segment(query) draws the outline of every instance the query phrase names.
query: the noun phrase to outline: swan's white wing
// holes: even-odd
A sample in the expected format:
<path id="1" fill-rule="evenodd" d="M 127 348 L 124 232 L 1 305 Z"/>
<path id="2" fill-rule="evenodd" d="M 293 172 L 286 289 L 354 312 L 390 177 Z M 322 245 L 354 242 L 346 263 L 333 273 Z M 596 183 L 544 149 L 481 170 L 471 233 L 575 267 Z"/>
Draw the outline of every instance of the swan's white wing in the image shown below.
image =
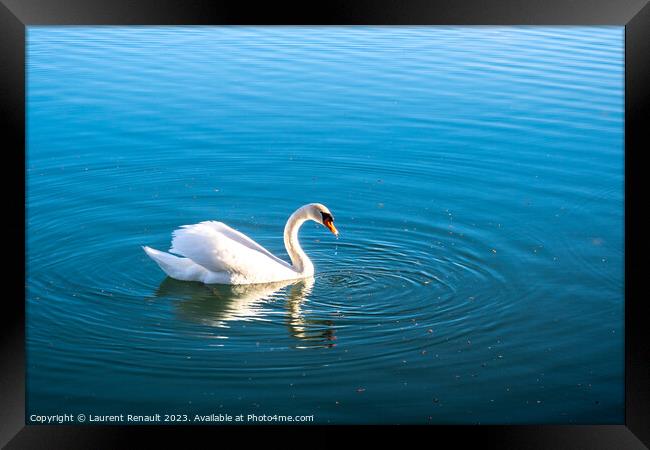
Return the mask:
<path id="1" fill-rule="evenodd" d="M 267 250 L 248 237 L 220 222 L 207 221 L 192 225 L 186 225 L 174 231 L 170 252 L 184 256 L 213 272 L 219 272 L 223 271 L 240 274 L 246 277 L 256 276 L 270 269 L 269 265 L 280 264 L 284 269 L 293 270 L 291 266 L 273 255 Z"/>
<path id="2" fill-rule="evenodd" d="M 199 223 L 207 225 L 214 229 L 217 232 L 224 234 L 225 236 L 246 246 L 253 250 L 255 250 L 265 254 L 270 257 L 283 263 L 285 262 L 276 257 L 270 252 L 262 246 L 247 236 L 223 223 L 216 221 L 206 221 Z"/>

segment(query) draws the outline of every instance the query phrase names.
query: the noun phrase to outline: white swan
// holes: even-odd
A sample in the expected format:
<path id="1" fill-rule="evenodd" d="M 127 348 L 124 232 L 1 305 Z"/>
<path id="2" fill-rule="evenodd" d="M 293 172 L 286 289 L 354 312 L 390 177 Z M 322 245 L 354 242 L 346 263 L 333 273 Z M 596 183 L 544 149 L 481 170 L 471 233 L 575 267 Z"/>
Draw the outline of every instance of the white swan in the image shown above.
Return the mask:
<path id="1" fill-rule="evenodd" d="M 220 222 L 207 221 L 192 225 L 185 225 L 173 232 L 172 245 L 168 253 L 156 250 L 147 246 L 142 247 L 149 257 L 153 259 L 169 277 L 184 281 L 197 281 L 209 284 L 247 284 L 266 283 L 311 277 L 314 273 L 314 266 L 299 244 L 298 231 L 305 221 L 312 220 L 325 226 L 338 237 L 338 231 L 333 223 L 333 217 L 328 208 L 321 204 L 313 203 L 302 206 L 289 217 L 284 229 L 284 241 L 286 249 L 291 259 L 292 265 L 276 257 L 263 247 L 245 235 Z M 175 256 L 172 252 L 183 257 Z"/>

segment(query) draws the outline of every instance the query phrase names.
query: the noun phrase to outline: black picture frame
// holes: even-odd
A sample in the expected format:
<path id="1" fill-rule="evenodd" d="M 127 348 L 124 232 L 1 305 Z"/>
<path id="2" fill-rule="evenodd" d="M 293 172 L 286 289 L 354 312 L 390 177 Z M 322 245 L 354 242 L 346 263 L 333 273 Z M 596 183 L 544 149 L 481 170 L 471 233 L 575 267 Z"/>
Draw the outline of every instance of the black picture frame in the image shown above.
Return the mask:
<path id="1" fill-rule="evenodd" d="M 291 24 L 325 25 L 384 24 L 405 25 L 625 25 L 625 371 L 625 425 L 438 426 L 421 426 L 438 442 L 452 438 L 455 446 L 469 441 L 499 448 L 643 448 L 650 445 L 650 349 L 643 322 L 650 316 L 648 304 L 642 289 L 642 249 L 647 247 L 641 231 L 644 187 L 643 151 L 648 149 L 650 86 L 650 6 L 646 0 L 511 0 L 492 2 L 481 0 L 461 0 L 454 2 L 439 0 L 330 0 L 322 2 L 281 3 L 226 0 L 211 1 L 129 0 L 0 0 L 0 114 L 3 131 L 5 169 L 2 178 L 4 207 L 3 238 L 11 243 L 7 279 L 2 303 L 0 344 L 2 349 L 0 380 L 0 444 L 12 448 L 104 448 L 127 447 L 136 434 L 146 434 L 147 439 L 170 440 L 170 432 L 177 433 L 182 441 L 217 432 L 221 439 L 226 427 L 57 426 L 25 425 L 25 259 L 25 29 L 31 25 L 172 25 Z M 331 438 L 330 427 L 301 427 Z M 229 427 L 228 432 L 247 431 L 239 427 Z M 372 430 L 375 435 L 392 427 Z"/>

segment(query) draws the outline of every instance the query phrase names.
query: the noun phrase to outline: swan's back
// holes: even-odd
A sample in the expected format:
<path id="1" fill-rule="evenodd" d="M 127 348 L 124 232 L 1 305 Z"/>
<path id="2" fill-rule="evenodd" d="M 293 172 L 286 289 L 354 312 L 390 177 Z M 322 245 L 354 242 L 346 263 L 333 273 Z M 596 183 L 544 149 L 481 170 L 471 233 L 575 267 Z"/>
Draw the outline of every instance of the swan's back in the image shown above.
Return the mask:
<path id="1" fill-rule="evenodd" d="M 184 243 L 194 240 L 186 238 L 191 235 L 198 236 L 202 236 L 209 240 L 214 240 L 215 243 L 220 241 L 221 237 L 242 245 L 252 250 L 259 252 L 290 268 L 288 264 L 276 257 L 270 252 L 252 239 L 222 222 L 214 221 L 204 221 L 197 224 L 189 225 L 184 225 L 173 232 L 172 247 L 169 252 L 182 254 L 174 251 L 174 247 L 179 248 L 184 246 Z"/>
<path id="2" fill-rule="evenodd" d="M 170 252 L 185 258 L 180 258 L 170 254 L 151 249 L 153 252 L 145 250 L 169 276 L 177 279 L 210 283 L 239 284 L 264 283 L 281 279 L 296 279 L 297 273 L 290 265 L 276 257 L 263 247 L 248 237 L 221 222 L 206 221 L 196 224 L 183 226 L 173 232 Z"/>

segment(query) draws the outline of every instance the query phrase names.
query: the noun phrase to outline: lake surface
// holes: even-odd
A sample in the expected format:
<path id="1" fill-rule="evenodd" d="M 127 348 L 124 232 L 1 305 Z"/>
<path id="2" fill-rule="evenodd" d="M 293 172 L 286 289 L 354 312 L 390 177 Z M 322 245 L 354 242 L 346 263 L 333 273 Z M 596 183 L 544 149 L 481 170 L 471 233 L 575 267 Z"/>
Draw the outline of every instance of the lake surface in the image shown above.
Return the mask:
<path id="1" fill-rule="evenodd" d="M 28 27 L 27 64 L 27 415 L 36 414 L 189 414 L 313 415 L 315 423 L 623 423 L 624 415 L 624 90 L 624 27 Z M 288 285 L 234 288 L 170 280 L 142 251 L 141 244 L 168 251 L 173 229 L 204 220 L 222 220 L 287 260 L 281 234 L 287 217 L 306 202 L 324 202 L 333 211 L 340 239 L 313 222 L 303 225 L 300 241 L 317 268 L 314 279 Z"/>

